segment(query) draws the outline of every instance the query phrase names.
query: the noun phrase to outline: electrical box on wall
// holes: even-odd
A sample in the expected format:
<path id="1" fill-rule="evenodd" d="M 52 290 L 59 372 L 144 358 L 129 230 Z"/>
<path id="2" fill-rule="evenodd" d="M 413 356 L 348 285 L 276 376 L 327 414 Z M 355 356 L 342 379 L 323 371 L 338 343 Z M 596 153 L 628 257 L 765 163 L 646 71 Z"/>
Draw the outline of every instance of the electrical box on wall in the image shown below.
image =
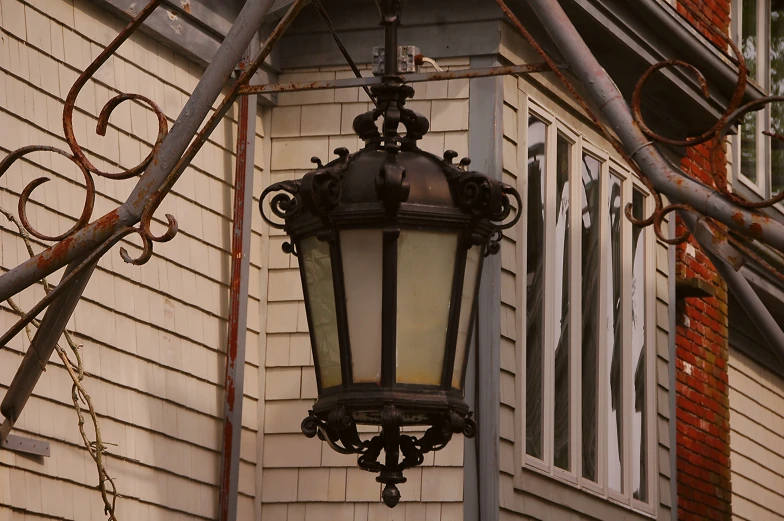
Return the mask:
<path id="1" fill-rule="evenodd" d="M 420 49 L 415 46 L 398 46 L 398 69 L 397 74 L 417 73 L 416 57 L 420 54 Z M 373 52 L 372 71 L 375 76 L 380 76 L 385 74 L 385 47 L 374 47 Z"/>

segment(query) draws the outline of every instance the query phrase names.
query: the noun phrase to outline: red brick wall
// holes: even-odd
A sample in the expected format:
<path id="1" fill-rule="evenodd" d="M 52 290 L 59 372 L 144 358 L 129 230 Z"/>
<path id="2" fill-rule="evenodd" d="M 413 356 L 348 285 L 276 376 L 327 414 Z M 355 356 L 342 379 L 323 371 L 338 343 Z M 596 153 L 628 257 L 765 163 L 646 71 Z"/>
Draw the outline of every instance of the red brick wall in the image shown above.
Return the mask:
<path id="1" fill-rule="evenodd" d="M 677 299 L 676 334 L 676 410 L 677 432 L 676 437 L 678 500 L 678 519 L 682 521 L 729 521 L 731 517 L 731 501 L 729 428 L 727 288 L 692 238 L 688 245 L 678 246 L 676 255 L 677 277 L 698 278 L 710 283 L 715 296 L 701 299 Z M 679 0 L 689 2 L 706 15 L 725 33 L 729 30 L 730 0 Z M 687 156 L 681 163 L 684 170 L 710 184 L 708 150 L 705 145 L 688 149 Z M 678 9 L 706 36 L 725 49 L 726 43 L 688 15 L 680 4 Z M 677 234 L 683 233 L 682 223 L 677 222 Z"/>

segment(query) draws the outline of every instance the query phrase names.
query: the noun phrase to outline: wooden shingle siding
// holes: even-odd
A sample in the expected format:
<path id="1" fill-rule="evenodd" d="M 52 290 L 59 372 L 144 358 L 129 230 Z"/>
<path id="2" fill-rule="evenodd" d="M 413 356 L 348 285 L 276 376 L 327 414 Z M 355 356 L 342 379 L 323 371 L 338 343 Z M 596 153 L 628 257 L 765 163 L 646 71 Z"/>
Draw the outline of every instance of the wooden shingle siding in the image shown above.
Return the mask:
<path id="1" fill-rule="evenodd" d="M 732 491 L 732 507 L 733 519 L 748 521 L 777 521 L 783 519 L 784 505 L 784 435 L 784 380 L 736 349 L 731 349 L 729 369 L 730 439 L 731 456 L 730 460 Z"/>
<path id="2" fill-rule="evenodd" d="M 360 520 L 461 521 L 463 514 L 463 438 L 456 435 L 444 450 L 425 455 L 424 466 L 406 470 L 407 483 L 399 486 L 402 495 L 401 504 L 391 511 L 380 501 L 381 485 L 375 481 L 375 476 L 356 467 L 356 456 L 338 454 L 318 439 L 307 439 L 302 435 L 300 425 L 317 395 L 314 368 L 297 259 L 280 251 L 286 238 L 280 230 L 270 230 L 269 243 L 266 331 L 264 415 L 263 424 L 262 519 L 278 521 Z M 299 177 L 313 167 L 310 158 L 317 155 L 326 163 L 334 158 L 333 150 L 344 146 L 354 153 L 362 146 L 352 127 L 354 118 L 372 107 L 365 93 L 357 88 L 279 94 L 279 106 L 271 108 L 270 147 L 270 183 Z M 468 155 L 468 80 L 415 83 L 416 96 L 407 106 L 431 119 L 431 130 L 420 143 L 421 148 L 440 156 L 447 149 L 455 149 L 462 157 Z M 352 73 L 341 68 L 283 71 L 280 82 L 320 80 L 351 77 Z M 452 68 L 465 68 L 467 60 L 450 60 L 439 64 Z M 369 437 L 378 432 L 376 428 L 360 427 L 361 436 Z M 370 75 L 370 69 L 361 66 L 363 74 Z"/>
<path id="3" fill-rule="evenodd" d="M 172 242 L 155 245 L 155 254 L 148 264 L 138 267 L 123 263 L 116 247 L 103 257 L 68 326 L 80 344 L 88 377 L 84 382 L 96 405 L 105 442 L 112 443 L 106 465 L 123 497 L 118 501 L 117 514 L 120 519 L 215 519 L 217 512 L 228 299 L 236 113 L 234 109 L 224 120 L 158 210 L 154 231 L 162 230 L 164 212 L 176 216 L 180 231 Z M 62 137 L 63 100 L 78 75 L 128 22 L 114 17 L 87 0 L 1 1 L 0 8 L 0 157 L 21 146 L 43 144 L 69 149 Z M 96 484 L 97 474 L 79 436 L 71 400 L 71 381 L 55 355 L 16 426 L 18 434 L 50 441 L 52 456 L 38 461 L 0 450 L 0 519 L 105 519 Z M 122 103 L 112 114 L 105 138 L 94 134 L 97 116 L 107 100 L 121 92 L 139 93 L 154 99 L 166 114 L 170 127 L 203 72 L 199 67 L 138 32 L 89 81 L 77 99 L 74 121 L 77 138 L 98 168 L 113 173 L 137 165 L 152 147 L 157 131 L 153 111 L 135 102 Z M 53 180 L 35 191 L 28 210 L 34 227 L 45 233 L 59 233 L 71 227 L 84 202 L 84 179 L 71 163 L 54 154 L 38 153 L 16 164 L 0 180 L 0 206 L 15 211 L 19 193 L 33 178 L 45 176 Z M 253 520 L 255 507 L 259 382 L 259 361 L 261 289 L 261 219 L 254 214 L 251 260 L 240 476 L 239 518 Z M 93 219 L 121 205 L 138 180 L 113 181 L 95 177 L 97 194 Z M 3 219 L 0 223 L 0 265 L 5 272 L 28 257 L 14 226 Z M 29 343 L 23 332 L 0 352 L 0 394 L 4 394 Z M 26 310 L 44 295 L 37 285 L 14 298 Z M 4 331 L 17 320 L 4 302 L 0 307 L 0 326 Z M 255 163 L 259 188 L 264 155 L 258 145 Z M 124 244 L 132 256 L 140 251 L 132 235 Z M 257 120 L 257 138 L 260 144 L 263 136 L 262 117 Z M 49 245 L 34 240 L 36 252 Z M 49 280 L 58 280 L 62 269 Z"/>

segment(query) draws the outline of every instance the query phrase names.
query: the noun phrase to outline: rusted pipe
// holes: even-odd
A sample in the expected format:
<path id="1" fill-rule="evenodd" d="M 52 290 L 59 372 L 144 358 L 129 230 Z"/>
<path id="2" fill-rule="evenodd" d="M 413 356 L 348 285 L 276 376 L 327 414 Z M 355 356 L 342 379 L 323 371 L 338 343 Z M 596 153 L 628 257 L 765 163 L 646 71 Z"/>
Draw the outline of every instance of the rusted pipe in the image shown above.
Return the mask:
<path id="1" fill-rule="evenodd" d="M 40 378 L 54 350 L 55 346 L 63 332 L 97 264 L 97 258 L 75 277 L 65 292 L 61 295 L 49 306 L 33 339 L 0 405 L 0 412 L 10 423 L 8 430 L 18 419 L 35 386 Z M 80 262 L 73 262 L 63 275 L 65 279 L 77 266 Z M 0 440 L 1 444 L 7 433 Z"/>
<path id="2" fill-rule="evenodd" d="M 535 64 L 468 69 L 428 73 L 402 75 L 403 83 L 410 83 L 456 79 L 470 79 L 484 77 L 508 75 L 517 75 L 551 71 L 551 67 L 543 63 Z M 365 77 L 329 80 L 248 86 L 240 89 L 239 95 L 261 94 L 280 92 L 291 92 L 358 87 L 369 87 L 383 84 L 383 79 L 379 77 Z"/>
<path id="3" fill-rule="evenodd" d="M 756 211 L 750 210 L 732 202 L 715 190 L 700 183 L 672 167 L 660 153 L 652 141 L 648 139 L 634 120 L 629 107 L 610 76 L 598 62 L 556 0 L 529 0 L 529 4 L 564 57 L 570 69 L 583 86 L 621 141 L 626 152 L 636 163 L 655 188 L 674 202 L 691 206 L 697 211 L 749 236 L 760 239 L 780 251 L 784 252 L 784 225 Z M 515 24 L 522 25 L 503 0 L 496 0 Z"/>
<path id="4" fill-rule="evenodd" d="M 748 316 L 777 357 L 784 363 L 784 332 L 760 298 L 747 279 L 728 262 L 724 260 L 724 255 L 721 255 L 714 242 L 718 243 L 725 249 L 732 248 L 724 238 L 718 237 L 712 237 L 713 241 L 704 240 L 701 234 L 695 232 L 699 224 L 697 217 L 689 212 L 679 212 L 680 217 L 698 241 L 703 251 L 715 267 L 717 271 L 746 312 Z M 743 253 L 737 252 L 737 257 L 742 257 Z"/>
<path id="5" fill-rule="evenodd" d="M 67 238 L 0 276 L 0 301 L 5 300 L 39 280 L 102 245 L 118 230 L 143 221 L 142 229 L 148 233 L 152 214 L 232 104 L 241 85 L 237 83 L 195 139 L 193 137 L 207 114 L 259 28 L 273 0 L 247 1 L 238 17 L 170 131 L 163 140 L 148 168 L 125 203 L 116 209 L 73 233 Z M 252 65 L 243 72 L 240 82 L 248 80 L 271 50 L 274 44 L 291 21 L 290 12 L 300 10 L 304 1 L 296 2 L 267 41 Z"/>
<path id="6" fill-rule="evenodd" d="M 225 391 L 223 431 L 223 445 L 221 455 L 219 506 L 219 521 L 236 521 L 242 422 L 242 411 L 246 349 L 246 337 L 249 289 L 250 248 L 252 225 L 254 158 L 255 144 L 256 96 L 240 98 L 236 155 L 234 212 L 232 236 L 232 250 Z"/>

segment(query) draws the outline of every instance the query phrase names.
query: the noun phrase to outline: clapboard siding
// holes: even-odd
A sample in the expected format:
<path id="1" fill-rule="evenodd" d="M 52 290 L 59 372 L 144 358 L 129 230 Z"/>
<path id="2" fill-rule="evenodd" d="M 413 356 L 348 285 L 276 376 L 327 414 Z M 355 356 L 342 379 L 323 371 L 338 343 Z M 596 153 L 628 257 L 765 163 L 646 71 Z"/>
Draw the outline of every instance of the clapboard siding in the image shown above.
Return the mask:
<path id="1" fill-rule="evenodd" d="M 266 330 L 264 415 L 263 424 L 262 519 L 266 521 L 305 520 L 351 521 L 373 519 L 438 519 L 457 521 L 463 518 L 463 438 L 456 435 L 444 450 L 427 454 L 423 466 L 405 471 L 408 482 L 399 486 L 402 495 L 401 504 L 391 511 L 380 500 L 381 486 L 372 474 L 356 467 L 356 456 L 338 454 L 318 439 L 307 439 L 302 435 L 300 425 L 317 395 L 315 376 L 297 258 L 282 252 L 281 245 L 286 239 L 281 231 L 270 230 L 269 244 Z M 299 177 L 313 167 L 310 158 L 318 155 L 325 163 L 333 159 L 335 148 L 344 147 L 355 153 L 362 145 L 352 128 L 353 119 L 373 106 L 360 88 L 344 89 L 279 94 L 279 106 L 271 108 L 270 145 L 270 183 Z M 406 105 L 430 119 L 431 130 L 420 143 L 420 147 L 439 156 L 450 148 L 464 156 L 468 155 L 468 79 L 413 84 L 417 96 Z M 329 67 L 320 69 L 283 70 L 280 82 L 325 80 L 354 76 L 347 68 Z M 450 69 L 467 67 L 468 60 L 438 61 Z M 377 428 L 360 428 L 363 437 L 373 436 Z M 362 65 L 363 74 L 370 75 L 369 67 Z"/>
<path id="2" fill-rule="evenodd" d="M 215 519 L 217 508 L 227 319 L 236 113 L 234 109 L 222 122 L 158 210 L 154 230 L 162 229 L 164 212 L 177 217 L 180 231 L 173 242 L 155 245 L 155 254 L 144 267 L 124 264 L 115 246 L 101 261 L 68 327 L 82 345 L 88 378 L 84 384 L 94 399 L 105 441 L 113 444 L 107 467 L 124 497 L 117 502 L 119 519 Z M 127 23 L 85 0 L 1 1 L 0 8 L 0 157 L 21 146 L 43 144 L 69 149 L 62 137 L 63 100 L 79 74 Z M 0 519 L 106 519 L 95 485 L 96 472 L 81 443 L 70 399 L 70 380 L 56 355 L 15 427 L 19 434 L 44 439 L 52 443 L 52 457 L 37 461 L 0 450 Z M 138 164 L 151 148 L 157 132 L 153 111 L 137 102 L 124 102 L 113 112 L 105 138 L 94 134 L 97 116 L 107 100 L 123 91 L 146 95 L 160 105 L 171 126 L 204 70 L 138 32 L 88 82 L 77 99 L 74 123 L 77 137 L 97 167 L 113 173 Z M 60 233 L 72 226 L 84 200 L 84 179 L 69 161 L 52 154 L 38 153 L 16 164 L 0 180 L 0 206 L 15 211 L 19 192 L 35 177 L 47 176 L 53 181 L 35 191 L 28 212 L 35 227 L 45 233 Z M 258 426 L 260 314 L 261 300 L 261 222 L 254 214 L 251 261 L 239 500 L 240 518 L 253 519 L 256 490 L 256 433 Z M 97 192 L 94 219 L 123 203 L 137 180 L 113 181 L 95 177 Z M 28 258 L 15 227 L 3 219 L 0 223 L 1 267 L 4 272 Z M 0 389 L 6 390 L 29 342 L 22 333 L 0 352 Z M 24 309 L 31 307 L 44 293 L 38 285 L 14 297 Z M 4 331 L 16 320 L 6 303 L 0 304 L 0 323 Z M 263 162 L 262 146 L 257 146 L 255 178 L 260 179 Z M 123 244 L 132 254 L 141 252 L 132 236 Z M 263 138 L 262 118 L 258 117 L 257 139 Z M 39 251 L 48 245 L 34 239 L 34 250 Z M 49 279 L 57 281 L 62 270 Z"/>
<path id="3" fill-rule="evenodd" d="M 731 413 L 730 429 L 732 504 L 733 519 L 748 521 L 771 521 L 784 519 L 784 428 L 784 379 L 764 367 L 736 348 L 731 348 L 730 353 L 729 376 L 729 401 Z M 746 348 L 767 349 L 761 345 L 744 347 Z"/>

